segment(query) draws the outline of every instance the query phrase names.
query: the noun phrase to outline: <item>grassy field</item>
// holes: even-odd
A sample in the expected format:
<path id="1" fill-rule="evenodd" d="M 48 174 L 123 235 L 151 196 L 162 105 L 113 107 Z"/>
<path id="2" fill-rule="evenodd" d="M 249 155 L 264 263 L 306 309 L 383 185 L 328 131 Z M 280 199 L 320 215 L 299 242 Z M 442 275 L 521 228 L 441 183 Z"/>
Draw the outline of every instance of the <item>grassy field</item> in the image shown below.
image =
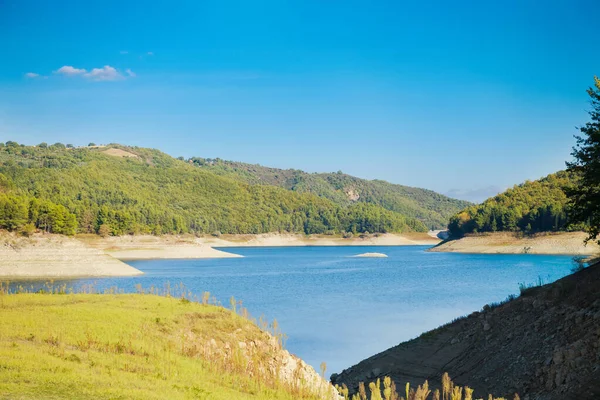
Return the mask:
<path id="1" fill-rule="evenodd" d="M 144 294 L 0 294 L 0 398 L 5 399 L 233 399 L 315 399 L 325 397 L 301 385 L 283 383 L 275 377 L 281 376 L 273 362 L 281 352 L 273 338 L 248 320 L 224 308 L 189 301 L 185 299 Z"/>

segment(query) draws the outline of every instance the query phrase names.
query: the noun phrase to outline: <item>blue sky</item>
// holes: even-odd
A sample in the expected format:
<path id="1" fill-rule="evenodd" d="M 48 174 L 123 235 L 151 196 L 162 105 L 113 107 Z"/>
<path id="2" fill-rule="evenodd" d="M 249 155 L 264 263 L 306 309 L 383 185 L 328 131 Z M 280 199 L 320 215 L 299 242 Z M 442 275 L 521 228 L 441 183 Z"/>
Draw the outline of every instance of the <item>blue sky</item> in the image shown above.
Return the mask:
<path id="1" fill-rule="evenodd" d="M 577 126 L 587 122 L 588 100 L 584 90 L 592 84 L 594 74 L 600 75 L 600 30 L 597 26 L 600 1 L 457 1 L 251 1 L 127 2 L 105 0 L 101 2 L 0 0 L 0 141 L 13 140 L 29 144 L 61 142 L 80 145 L 112 142 L 158 148 L 172 155 L 214 157 L 310 171 L 342 171 L 365 178 L 376 178 L 479 200 L 496 191 L 564 168 Z"/>

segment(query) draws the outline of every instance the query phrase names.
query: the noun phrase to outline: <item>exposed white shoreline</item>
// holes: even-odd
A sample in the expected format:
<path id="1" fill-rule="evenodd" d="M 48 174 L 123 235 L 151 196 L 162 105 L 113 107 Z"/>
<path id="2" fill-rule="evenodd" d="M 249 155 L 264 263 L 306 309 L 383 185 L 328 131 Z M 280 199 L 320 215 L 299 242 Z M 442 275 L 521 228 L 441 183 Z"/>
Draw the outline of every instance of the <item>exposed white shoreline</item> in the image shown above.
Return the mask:
<path id="1" fill-rule="evenodd" d="M 400 246 L 423 245 L 433 245 L 438 244 L 441 240 L 435 237 L 432 237 L 427 234 L 387 234 L 371 235 L 363 237 L 357 236 L 350 238 L 346 238 L 331 236 L 324 236 L 292 234 L 272 234 L 244 235 L 225 235 L 221 237 L 201 237 L 196 239 L 196 242 L 219 248 L 234 247 L 280 247 L 303 246 Z"/>
<path id="2" fill-rule="evenodd" d="M 216 258 L 240 258 L 244 256 L 215 249 L 209 246 L 174 246 L 154 249 L 132 249 L 116 251 L 107 251 L 111 256 L 120 260 L 137 260 L 160 259 L 193 259 Z"/>
<path id="3" fill-rule="evenodd" d="M 0 277 L 5 279 L 24 278 L 53 278 L 76 277 L 105 277 L 134 276 L 143 274 L 143 272 L 109 255 L 98 249 L 91 248 L 74 239 L 56 235 L 41 235 L 31 238 L 25 238 L 7 234 L 0 237 Z"/>
<path id="4" fill-rule="evenodd" d="M 23 237 L 13 233 L 1 232 L 0 237 L 0 278 L 8 279 L 85 277 L 134 276 L 143 274 L 143 272 L 123 262 L 123 260 L 177 259 L 238 258 L 244 256 L 213 248 L 217 247 L 275 247 L 298 246 L 387 246 L 434 245 L 440 241 L 425 234 L 409 234 L 405 236 L 394 234 L 371 235 L 363 237 L 344 238 L 332 236 L 309 236 L 298 234 L 224 235 L 220 237 L 207 236 L 203 237 L 185 236 L 159 236 L 143 235 L 101 238 L 95 235 L 79 235 L 75 238 L 49 234 L 37 234 L 29 238 Z"/>
<path id="5" fill-rule="evenodd" d="M 597 243 L 591 241 L 585 246 L 584 241 L 587 235 L 583 232 L 566 232 L 542 234 L 530 236 L 517 236 L 511 233 L 499 232 L 467 236 L 461 239 L 448 241 L 428 250 L 432 252 L 449 252 L 479 254 L 536 254 L 559 255 L 600 255 L 600 248 Z"/>

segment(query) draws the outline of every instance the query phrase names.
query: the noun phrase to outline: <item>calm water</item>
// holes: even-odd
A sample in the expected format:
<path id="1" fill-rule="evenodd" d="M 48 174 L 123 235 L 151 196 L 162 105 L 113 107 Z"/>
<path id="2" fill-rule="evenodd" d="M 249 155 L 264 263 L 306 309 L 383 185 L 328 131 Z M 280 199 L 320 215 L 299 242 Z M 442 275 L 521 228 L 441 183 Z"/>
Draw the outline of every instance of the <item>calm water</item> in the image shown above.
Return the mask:
<path id="1" fill-rule="evenodd" d="M 208 290 L 226 305 L 231 296 L 243 300 L 243 305 L 256 317 L 263 315 L 270 320 L 277 319 L 283 331 L 288 335 L 287 348 L 318 369 L 322 361 L 327 362 L 329 372 L 338 372 L 365 358 L 460 316 L 479 309 L 485 304 L 505 299 L 509 294 L 518 293 L 518 283 L 535 283 L 540 277 L 547 283 L 570 273 L 571 256 L 513 255 L 477 255 L 425 252 L 428 246 L 388 247 L 370 247 L 228 248 L 224 250 L 246 256 L 238 259 L 177 260 L 132 261 L 131 265 L 146 273 L 142 277 L 69 281 L 75 286 L 94 282 L 99 289 L 114 286 L 133 292 L 136 285 L 163 287 L 166 281 L 173 285 L 182 283 L 196 295 Z M 348 258 L 353 255 L 374 251 L 386 253 L 390 258 Z"/>

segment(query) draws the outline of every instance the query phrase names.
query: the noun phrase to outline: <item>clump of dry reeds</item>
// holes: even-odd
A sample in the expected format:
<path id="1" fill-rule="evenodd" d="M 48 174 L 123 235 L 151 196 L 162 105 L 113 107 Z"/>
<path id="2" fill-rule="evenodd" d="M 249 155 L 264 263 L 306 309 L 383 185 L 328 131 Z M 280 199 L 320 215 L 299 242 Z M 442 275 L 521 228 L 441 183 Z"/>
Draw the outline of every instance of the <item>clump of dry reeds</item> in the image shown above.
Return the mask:
<path id="1" fill-rule="evenodd" d="M 454 384 L 447 372 L 441 376 L 441 389 L 431 390 L 427 379 L 423 384 L 414 388 L 410 386 L 410 383 L 406 383 L 404 396 L 400 396 L 397 391 L 395 383 L 391 378 L 387 376 L 383 378 L 383 389 L 381 386 L 381 379 L 371 382 L 367 385 L 363 382 L 359 382 L 358 392 L 350 396 L 348 387 L 344 384 L 336 387 L 341 396 L 346 400 L 474 400 L 473 394 L 474 390 L 468 386 L 462 387 Z M 490 394 L 486 400 L 507 400 L 504 398 L 498 398 L 494 397 Z M 515 394 L 513 400 L 520 400 L 519 394 Z M 369 392 L 367 394 L 367 386 Z"/>

